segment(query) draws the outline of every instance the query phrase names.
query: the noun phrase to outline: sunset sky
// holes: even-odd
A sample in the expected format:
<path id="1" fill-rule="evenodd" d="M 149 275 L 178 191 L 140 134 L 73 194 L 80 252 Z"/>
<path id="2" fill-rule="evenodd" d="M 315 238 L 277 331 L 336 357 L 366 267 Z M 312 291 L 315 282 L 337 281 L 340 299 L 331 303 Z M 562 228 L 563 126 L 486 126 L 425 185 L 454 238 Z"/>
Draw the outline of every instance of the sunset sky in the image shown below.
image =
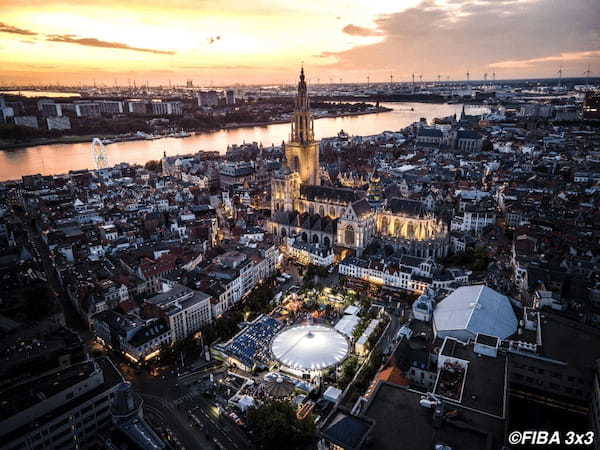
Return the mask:
<path id="1" fill-rule="evenodd" d="M 596 0 L 281 0 L 134 0 L 120 1 L 0 0 L 0 84 L 31 83 L 98 83 L 127 85 L 129 79 L 154 84 L 182 83 L 191 78 L 195 85 L 223 85 L 237 82 L 246 84 L 293 82 L 302 60 L 311 82 L 350 81 L 387 81 L 391 72 L 396 81 L 409 81 L 411 73 L 422 74 L 424 80 L 437 78 L 464 79 L 468 69 L 472 79 L 482 79 L 484 71 L 499 78 L 554 76 L 561 65 L 565 76 L 582 76 L 588 65 L 596 77 L 600 71 L 600 1 Z"/>

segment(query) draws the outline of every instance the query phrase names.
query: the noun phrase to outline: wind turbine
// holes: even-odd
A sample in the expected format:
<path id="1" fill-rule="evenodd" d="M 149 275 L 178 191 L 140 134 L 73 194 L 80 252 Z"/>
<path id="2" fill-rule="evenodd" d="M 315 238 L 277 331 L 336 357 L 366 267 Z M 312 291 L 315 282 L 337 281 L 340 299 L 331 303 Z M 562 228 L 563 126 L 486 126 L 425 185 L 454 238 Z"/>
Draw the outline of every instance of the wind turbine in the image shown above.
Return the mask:
<path id="1" fill-rule="evenodd" d="M 563 69 L 561 65 L 557 73 L 559 75 L 558 86 L 559 87 L 560 87 L 562 83 L 561 83 L 562 81 Z"/>
<path id="2" fill-rule="evenodd" d="M 584 73 L 584 74 L 586 77 L 586 90 L 589 90 L 590 86 L 589 80 L 590 78 L 591 73 L 590 69 L 590 65 L 588 63 L 587 69 Z"/>

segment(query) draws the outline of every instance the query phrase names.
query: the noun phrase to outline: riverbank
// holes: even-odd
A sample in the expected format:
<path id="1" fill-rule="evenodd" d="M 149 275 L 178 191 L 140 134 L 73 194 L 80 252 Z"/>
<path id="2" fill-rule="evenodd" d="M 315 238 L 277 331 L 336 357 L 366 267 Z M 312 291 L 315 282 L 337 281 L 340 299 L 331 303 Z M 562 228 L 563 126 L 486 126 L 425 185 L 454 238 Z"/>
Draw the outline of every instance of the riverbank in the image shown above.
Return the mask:
<path id="1" fill-rule="evenodd" d="M 25 142 L 11 143 L 4 142 L 0 139 L 0 150 L 5 151 L 16 150 L 29 147 L 43 145 L 72 144 L 90 142 L 95 138 L 111 140 L 116 142 L 145 141 L 144 137 L 134 138 L 129 135 L 118 135 L 100 134 L 98 135 L 83 135 L 79 136 L 75 135 L 64 136 L 53 138 L 45 138 L 33 139 Z M 222 130 L 231 130 L 243 128 L 258 127 L 280 124 L 290 123 L 291 119 L 283 119 L 259 122 L 237 123 L 227 124 L 217 128 L 201 130 L 189 130 L 195 135 L 199 135 L 216 132 Z M 351 112 L 329 113 L 317 116 L 315 120 L 375 114 L 393 111 L 393 108 L 380 107 L 376 110 Z M 173 137 L 165 135 L 158 138 Z"/>
<path id="2" fill-rule="evenodd" d="M 150 160 L 159 160 L 165 153 L 170 156 L 174 155 L 195 153 L 199 151 L 214 151 L 225 155 L 227 147 L 247 142 L 261 143 L 266 147 L 278 144 L 289 139 L 290 124 L 277 123 L 269 125 L 239 128 L 200 133 L 181 138 L 169 137 L 164 139 L 124 141 L 106 146 L 106 155 L 111 166 L 124 162 L 131 164 L 144 164 Z M 393 110 L 380 114 L 369 114 L 347 117 L 325 117 L 314 121 L 315 136 L 319 139 L 336 136 L 342 130 L 353 136 L 370 136 L 381 133 L 387 130 L 398 131 L 424 117 L 430 120 L 436 117 L 445 117 L 461 113 L 462 104 L 427 104 L 423 103 L 387 104 L 379 104 Z M 38 174 L 49 175 L 67 173 L 72 170 L 82 170 L 94 167 L 94 161 L 89 142 L 70 143 L 59 145 L 30 145 L 19 150 L 9 151 L 0 151 L 0 181 L 16 179 L 26 175 Z M 70 139 L 81 141 L 83 137 L 77 136 Z"/>
<path id="3" fill-rule="evenodd" d="M 352 112 L 332 113 L 328 113 L 320 115 L 313 115 L 315 121 L 316 120 L 331 118 L 338 118 L 354 116 L 359 116 L 382 113 L 393 111 L 393 108 L 379 107 L 379 109 L 375 110 Z M 219 129 L 230 129 L 245 128 L 259 126 L 267 126 L 277 124 L 283 124 L 290 123 L 292 119 L 281 119 L 279 120 L 275 120 L 269 121 L 238 124 L 229 124 L 222 127 Z M 195 134 L 200 134 L 203 132 L 198 132 Z M 213 131 L 219 131 L 218 130 L 211 130 Z"/>

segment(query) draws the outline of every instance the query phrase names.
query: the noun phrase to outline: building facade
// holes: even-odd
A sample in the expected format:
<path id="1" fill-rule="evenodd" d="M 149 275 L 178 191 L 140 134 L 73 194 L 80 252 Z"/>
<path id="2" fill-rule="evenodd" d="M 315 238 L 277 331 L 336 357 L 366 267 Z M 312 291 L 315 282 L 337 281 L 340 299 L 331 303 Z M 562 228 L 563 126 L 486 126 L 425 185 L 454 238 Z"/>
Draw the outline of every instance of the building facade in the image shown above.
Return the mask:
<path id="1" fill-rule="evenodd" d="M 20 384 L 3 393 L 4 403 L 0 420 L 0 440 L 2 449 L 73 448 L 89 448 L 96 440 L 99 433 L 108 429 L 113 422 L 110 408 L 111 400 L 117 387 L 123 380 L 116 368 L 106 357 L 95 361 L 85 361 Z"/>

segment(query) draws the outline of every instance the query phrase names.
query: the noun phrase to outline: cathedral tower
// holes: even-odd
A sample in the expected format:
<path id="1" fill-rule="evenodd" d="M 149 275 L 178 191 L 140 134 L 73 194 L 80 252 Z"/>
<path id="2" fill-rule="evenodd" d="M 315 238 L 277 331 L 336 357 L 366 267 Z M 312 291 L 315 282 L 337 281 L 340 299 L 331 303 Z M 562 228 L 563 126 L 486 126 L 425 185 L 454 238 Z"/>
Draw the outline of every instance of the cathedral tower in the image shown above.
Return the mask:
<path id="1" fill-rule="evenodd" d="M 298 85 L 298 92 L 296 97 L 294 114 L 291 126 L 290 142 L 285 147 L 285 153 L 288 167 L 293 171 L 299 173 L 302 184 L 319 185 L 320 181 L 319 148 L 319 142 L 314 139 L 314 125 L 312 116 L 310 112 L 310 108 L 306 82 L 303 68 L 302 68 Z"/>

